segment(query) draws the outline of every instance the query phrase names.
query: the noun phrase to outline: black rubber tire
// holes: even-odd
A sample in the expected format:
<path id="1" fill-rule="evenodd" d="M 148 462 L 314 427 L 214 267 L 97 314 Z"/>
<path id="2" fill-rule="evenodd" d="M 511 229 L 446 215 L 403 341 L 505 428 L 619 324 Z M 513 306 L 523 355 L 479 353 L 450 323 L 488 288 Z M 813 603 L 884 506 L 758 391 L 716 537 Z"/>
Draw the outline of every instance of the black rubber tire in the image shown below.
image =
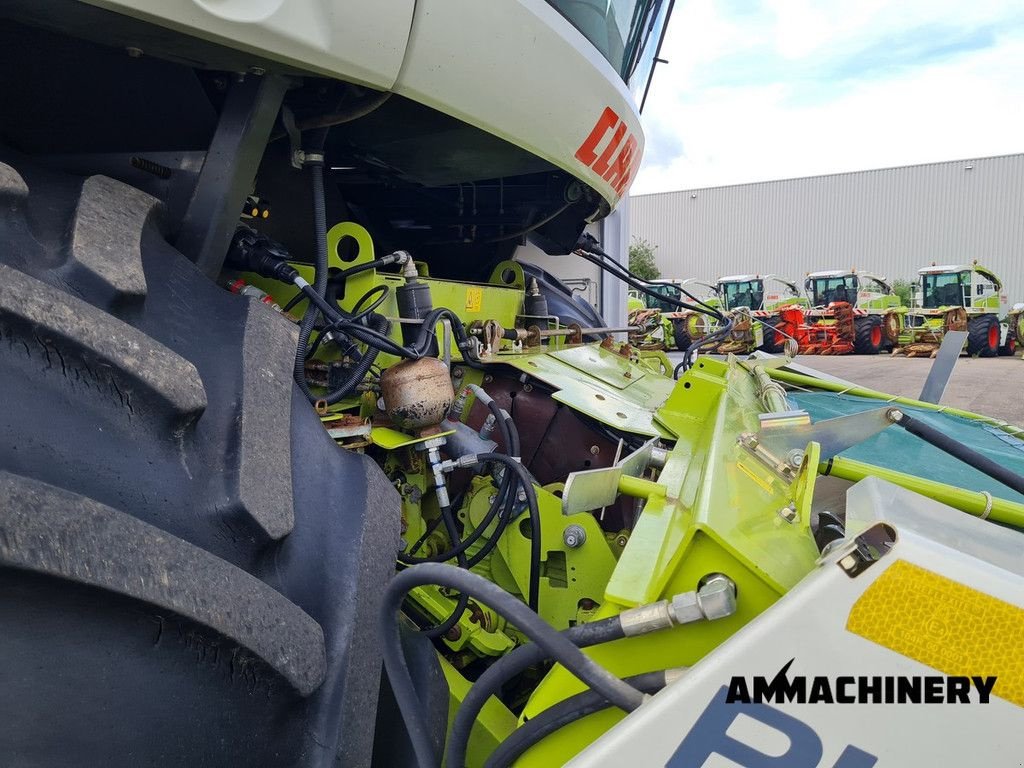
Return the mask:
<path id="1" fill-rule="evenodd" d="M 781 317 L 762 319 L 763 342 L 760 349 L 767 353 L 774 354 L 783 354 L 785 347 L 785 337 L 781 337 L 781 343 L 779 343 L 779 336 L 773 331 L 781 322 Z"/>
<path id="2" fill-rule="evenodd" d="M 1017 340 L 1014 327 L 1010 326 L 1007 330 L 1006 342 L 1000 345 L 998 354 L 1001 356 L 1014 356 L 1017 350 Z"/>
<path id="3" fill-rule="evenodd" d="M 968 332 L 967 349 L 968 355 L 988 358 L 997 356 L 999 352 L 999 327 L 998 320 L 995 315 L 984 314 L 969 319 L 967 328 Z M 996 342 L 992 345 L 991 330 L 994 326 L 996 330 Z"/>
<path id="4" fill-rule="evenodd" d="M 161 205 L 149 195 L 108 177 L 54 174 L 0 149 L 0 392 L 0 627 L 0 752 L 8 766 L 291 766 L 366 765 L 370 759 L 381 662 L 372 628 L 399 538 L 398 498 L 374 463 L 336 447 L 291 380 L 295 326 L 259 302 L 229 294 L 201 275 L 160 233 Z"/>
<path id="5" fill-rule="evenodd" d="M 684 318 L 672 318 L 673 334 L 673 340 L 676 351 L 684 352 L 692 345 L 693 341 L 688 332 L 687 324 Z"/>
<path id="6" fill-rule="evenodd" d="M 883 341 L 881 318 L 874 315 L 855 317 L 854 322 L 855 339 L 854 344 L 854 353 L 859 354 L 873 355 L 879 353 L 882 347 Z"/>

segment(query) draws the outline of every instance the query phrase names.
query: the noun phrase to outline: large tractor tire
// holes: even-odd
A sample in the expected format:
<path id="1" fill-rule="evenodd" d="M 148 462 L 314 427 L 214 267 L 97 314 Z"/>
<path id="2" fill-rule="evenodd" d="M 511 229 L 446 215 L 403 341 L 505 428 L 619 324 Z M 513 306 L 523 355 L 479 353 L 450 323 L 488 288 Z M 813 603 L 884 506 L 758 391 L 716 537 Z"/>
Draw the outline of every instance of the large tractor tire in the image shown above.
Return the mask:
<path id="1" fill-rule="evenodd" d="M 161 205 L 152 197 L 111 178 L 57 175 L 0 150 L 0 504 L 0 747 L 5 766 L 298 766 L 365 765 L 370 759 L 381 660 L 372 628 L 382 588 L 392 573 L 400 522 L 397 496 L 372 462 L 335 446 L 291 380 L 296 328 L 265 305 L 224 291 L 200 274 L 161 234 Z"/>
<path id="2" fill-rule="evenodd" d="M 781 318 L 776 317 L 766 319 L 762 321 L 763 341 L 761 348 L 763 351 L 771 354 L 783 354 L 785 350 L 785 343 L 787 337 L 776 331 L 777 327 L 784 324 Z"/>
<path id="3" fill-rule="evenodd" d="M 996 315 L 986 314 L 974 317 L 969 320 L 967 327 L 968 332 L 967 351 L 970 356 L 993 357 L 998 354 L 1000 343 L 1000 328 Z"/>
<path id="4" fill-rule="evenodd" d="M 854 353 L 859 354 L 878 354 L 882 347 L 884 339 L 881 318 L 875 315 L 869 315 L 855 318 L 854 323 Z"/>

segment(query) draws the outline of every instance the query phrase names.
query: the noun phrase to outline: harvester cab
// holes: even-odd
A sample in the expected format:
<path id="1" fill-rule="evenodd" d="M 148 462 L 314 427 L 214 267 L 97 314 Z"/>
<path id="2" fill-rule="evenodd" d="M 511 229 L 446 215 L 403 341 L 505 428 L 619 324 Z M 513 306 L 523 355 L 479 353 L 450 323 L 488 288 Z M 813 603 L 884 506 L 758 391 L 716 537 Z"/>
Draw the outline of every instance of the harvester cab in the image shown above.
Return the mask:
<path id="1" fill-rule="evenodd" d="M 779 309 L 789 305 L 806 306 L 807 302 L 795 282 L 773 274 L 759 275 L 720 276 L 716 287 L 726 311 L 740 315 L 735 319 L 729 347 L 746 347 L 745 352 L 760 349 L 773 353 L 784 352 L 787 335 L 776 330 L 779 324 Z M 749 324 L 743 315 L 750 315 Z"/>
<path id="2" fill-rule="evenodd" d="M 968 265 L 933 265 L 919 269 L 920 282 L 912 286 L 912 304 L 896 350 L 909 356 L 934 355 L 947 331 L 968 331 L 965 347 L 968 355 L 986 357 L 1015 354 L 1018 343 L 1024 342 L 1024 305 L 1018 304 L 1010 308 L 1002 282 L 995 273 L 975 261 Z"/>

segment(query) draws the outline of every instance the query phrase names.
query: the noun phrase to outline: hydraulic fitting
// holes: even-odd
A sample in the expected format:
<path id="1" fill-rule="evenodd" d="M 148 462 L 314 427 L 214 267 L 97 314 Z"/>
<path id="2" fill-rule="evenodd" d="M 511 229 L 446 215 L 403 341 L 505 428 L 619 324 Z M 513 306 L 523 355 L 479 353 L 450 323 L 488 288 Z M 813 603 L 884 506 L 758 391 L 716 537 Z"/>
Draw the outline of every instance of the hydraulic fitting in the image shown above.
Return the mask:
<path id="1" fill-rule="evenodd" d="M 736 609 L 736 589 L 732 580 L 721 574 L 715 574 L 697 590 L 679 594 L 668 600 L 664 600 L 624 611 L 619 616 L 625 636 L 634 636 L 677 625 L 703 620 L 714 620 L 732 615 Z"/>

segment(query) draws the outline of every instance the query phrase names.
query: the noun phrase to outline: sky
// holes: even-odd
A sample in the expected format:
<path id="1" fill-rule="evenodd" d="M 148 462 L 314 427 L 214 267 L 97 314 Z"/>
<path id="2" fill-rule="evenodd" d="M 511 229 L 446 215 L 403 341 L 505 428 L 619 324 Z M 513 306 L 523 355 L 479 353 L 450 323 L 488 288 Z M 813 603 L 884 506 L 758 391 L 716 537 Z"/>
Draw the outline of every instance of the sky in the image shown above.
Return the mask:
<path id="1" fill-rule="evenodd" d="M 1024 3 L 991 0 L 677 0 L 660 56 L 670 63 L 658 65 L 642 117 L 646 138 L 645 157 L 631 192 L 638 194 L 1024 152 Z"/>

